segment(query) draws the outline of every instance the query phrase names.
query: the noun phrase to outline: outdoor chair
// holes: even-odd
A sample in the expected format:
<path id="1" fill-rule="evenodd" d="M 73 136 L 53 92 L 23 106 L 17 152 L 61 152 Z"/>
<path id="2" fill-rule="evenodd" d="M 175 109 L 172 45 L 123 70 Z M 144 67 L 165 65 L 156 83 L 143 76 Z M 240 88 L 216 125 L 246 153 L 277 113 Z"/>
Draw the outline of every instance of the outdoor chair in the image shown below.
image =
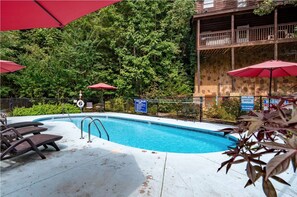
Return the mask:
<path id="1" fill-rule="evenodd" d="M 27 127 L 14 128 L 19 134 L 23 136 L 28 134 L 32 134 L 36 135 L 37 134 L 41 134 L 39 133 L 47 130 L 47 128 L 43 127 L 29 126 Z M 14 127 L 9 127 L 12 128 Z"/>
<path id="2" fill-rule="evenodd" d="M 18 122 L 20 123 L 16 123 L 7 125 L 1 125 L 0 130 L 1 131 L 9 128 L 13 128 L 17 130 L 20 134 L 20 135 L 35 134 L 41 134 L 39 133 L 47 130 L 47 128 L 43 127 L 39 127 L 39 125 L 43 125 L 42 123 L 36 122 Z"/>
<path id="3" fill-rule="evenodd" d="M 12 127 L 15 128 L 26 127 L 31 126 L 35 126 L 35 127 L 43 125 L 43 123 L 39 122 L 25 121 L 27 122 L 20 122 L 8 124 L 2 124 L 1 127 L 3 129 Z"/>
<path id="4" fill-rule="evenodd" d="M 93 109 L 93 103 L 91 102 L 87 102 L 86 105 L 86 109 Z"/>
<path id="5" fill-rule="evenodd" d="M 0 140 L 1 148 L 1 154 L 0 159 L 3 160 L 18 156 L 26 153 L 32 150 L 36 152 L 42 159 L 46 158 L 41 152 L 37 147 L 44 146 L 46 149 L 48 144 L 53 147 L 58 151 L 60 150 L 58 146 L 56 145 L 55 141 L 62 139 L 62 136 L 57 135 L 43 134 L 34 135 L 27 137 L 23 137 L 16 129 L 12 128 L 9 128 L 2 131 L 1 132 Z"/>
<path id="6" fill-rule="evenodd" d="M 40 122 L 30 121 L 19 122 L 15 123 L 7 124 L 7 115 L 5 113 L 1 113 L 0 116 L 0 121 L 2 124 L 0 129 L 2 130 L 10 127 L 16 128 L 32 126 L 36 126 L 35 127 L 43 125 L 44 124 Z"/>

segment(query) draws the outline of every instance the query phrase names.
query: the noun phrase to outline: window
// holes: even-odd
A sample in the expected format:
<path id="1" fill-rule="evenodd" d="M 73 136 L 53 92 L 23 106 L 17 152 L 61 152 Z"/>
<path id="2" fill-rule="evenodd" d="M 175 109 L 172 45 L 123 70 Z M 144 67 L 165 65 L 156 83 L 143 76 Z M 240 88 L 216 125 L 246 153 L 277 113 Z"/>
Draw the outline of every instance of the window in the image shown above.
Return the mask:
<path id="1" fill-rule="evenodd" d="M 204 0 L 203 8 L 210 8 L 214 7 L 214 0 Z"/>
<path id="2" fill-rule="evenodd" d="M 245 0 L 237 0 L 237 7 L 240 7 L 238 8 L 242 7 L 246 7 L 247 5 L 247 1 Z"/>

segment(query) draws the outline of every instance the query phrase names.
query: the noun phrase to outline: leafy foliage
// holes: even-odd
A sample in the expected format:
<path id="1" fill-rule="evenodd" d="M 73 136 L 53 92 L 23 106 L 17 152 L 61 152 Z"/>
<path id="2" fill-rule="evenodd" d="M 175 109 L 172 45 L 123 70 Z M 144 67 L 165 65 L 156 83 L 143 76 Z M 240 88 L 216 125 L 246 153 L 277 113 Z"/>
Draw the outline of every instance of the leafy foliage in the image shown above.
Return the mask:
<path id="1" fill-rule="evenodd" d="M 243 113 L 241 110 L 241 103 L 240 98 L 227 98 L 222 100 L 221 105 L 226 111 L 229 114 L 233 117 L 237 117 Z"/>
<path id="2" fill-rule="evenodd" d="M 279 3 L 283 3 L 284 5 L 289 4 L 291 4 L 297 6 L 297 0 L 285 0 L 281 1 L 271 0 L 265 0 L 261 1 L 258 5 L 258 7 L 254 10 L 254 14 L 262 16 L 263 15 L 269 14 L 270 13 L 275 9 L 278 4 Z"/>
<path id="3" fill-rule="evenodd" d="M 193 40 L 195 36 L 191 34 L 190 23 L 191 16 L 194 12 L 194 0 L 186 1 L 181 0 L 171 1 L 166 0 L 152 1 L 143 1 L 125 0 L 79 19 L 73 22 L 62 29 L 35 29 L 23 31 L 0 32 L 1 59 L 12 60 L 27 67 L 15 73 L 1 76 L 1 97 L 17 97 L 40 98 L 44 97 L 61 99 L 66 98 L 77 98 L 79 90 L 83 91 L 83 97 L 99 97 L 98 92 L 85 88 L 93 83 L 105 82 L 118 87 L 118 91 L 109 94 L 128 97 L 141 96 L 172 95 L 173 91 L 178 95 L 186 95 L 192 92 L 195 59 L 190 59 L 191 50 L 195 50 Z"/>
<path id="4" fill-rule="evenodd" d="M 208 118 L 212 118 L 225 120 L 230 121 L 234 121 L 236 120 L 238 116 L 242 114 L 240 103 L 240 99 L 236 98 L 227 98 L 220 101 L 218 105 L 212 105 L 205 113 L 205 114 Z"/>
<path id="5" fill-rule="evenodd" d="M 230 159 L 222 163 L 218 170 L 221 170 L 226 165 L 226 172 L 228 172 L 233 164 L 246 162 L 246 172 L 249 179 L 247 182 L 245 187 L 255 183 L 258 179 L 262 178 L 262 184 L 264 192 L 267 196 L 272 197 L 277 195 L 274 187 L 270 179 L 273 179 L 284 184 L 289 185 L 286 181 L 277 176 L 287 170 L 291 162 L 296 173 L 297 161 L 297 94 L 287 97 L 281 97 L 278 105 L 274 106 L 274 109 L 269 112 L 258 112 L 252 111 L 250 114 L 241 116 L 237 128 L 228 128 L 221 131 L 227 134 L 239 134 L 239 139 L 236 147 L 229 150 L 224 153 L 230 157 Z M 286 100 L 290 102 L 293 108 L 292 110 L 282 108 L 282 106 Z M 263 160 L 263 156 L 268 154 L 274 154 L 273 158 L 268 162 Z"/>
<path id="6" fill-rule="evenodd" d="M 16 116 L 20 116 L 39 115 L 53 114 L 70 113 L 79 113 L 80 111 L 80 110 L 77 106 L 69 104 L 56 105 L 50 104 L 37 104 L 39 105 L 34 105 L 30 108 L 25 108 L 23 107 L 19 108 L 17 107 L 13 109 L 13 115 Z"/>
<path id="7" fill-rule="evenodd" d="M 236 118 L 236 116 L 234 116 L 228 113 L 225 108 L 220 105 L 215 105 L 217 104 L 213 105 L 205 112 L 206 117 L 211 118 L 220 119 L 230 121 L 234 121 Z"/>

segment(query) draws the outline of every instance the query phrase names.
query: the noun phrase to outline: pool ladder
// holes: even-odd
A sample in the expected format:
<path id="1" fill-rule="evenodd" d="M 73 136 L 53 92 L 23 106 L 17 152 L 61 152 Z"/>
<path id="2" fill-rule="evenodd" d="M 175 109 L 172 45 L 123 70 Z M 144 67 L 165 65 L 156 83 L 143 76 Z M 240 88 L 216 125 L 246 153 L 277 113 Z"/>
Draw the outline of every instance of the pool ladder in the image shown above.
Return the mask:
<path id="1" fill-rule="evenodd" d="M 107 137 L 107 140 L 110 141 L 110 139 L 109 135 L 102 122 L 98 118 L 94 119 L 90 116 L 88 116 L 84 117 L 81 121 L 81 138 L 79 139 L 84 139 L 83 134 L 83 124 L 86 119 L 91 119 L 91 122 L 89 122 L 88 127 L 88 141 L 86 142 L 90 143 L 92 142 L 91 139 L 91 133 L 90 135 L 91 131 L 91 124 L 93 123 L 97 129 L 97 130 L 99 134 L 99 138 L 103 137 L 102 136 L 101 132 L 97 124 L 96 123 L 96 122 L 100 124 L 104 131 Z"/>

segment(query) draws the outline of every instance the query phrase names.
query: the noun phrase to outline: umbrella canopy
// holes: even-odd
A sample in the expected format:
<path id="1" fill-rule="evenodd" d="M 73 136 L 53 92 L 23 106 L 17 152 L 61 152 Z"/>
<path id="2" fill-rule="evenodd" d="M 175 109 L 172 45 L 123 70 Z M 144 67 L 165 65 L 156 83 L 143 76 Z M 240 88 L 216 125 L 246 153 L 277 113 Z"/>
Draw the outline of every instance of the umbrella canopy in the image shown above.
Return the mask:
<path id="1" fill-rule="evenodd" d="M 270 78 L 269 89 L 269 96 L 271 96 L 272 78 L 290 76 L 297 76 L 297 63 L 291 62 L 287 62 L 275 60 L 271 60 L 273 61 L 268 61 L 258 64 L 239 69 L 231 71 L 228 72 L 229 75 L 237 77 L 259 77 Z M 269 99 L 269 107 L 270 105 L 270 97 Z"/>
<path id="2" fill-rule="evenodd" d="M 5 73 L 14 72 L 22 69 L 26 67 L 24 66 L 20 65 L 13 62 L 4 60 L 0 60 L 0 73 Z"/>
<path id="3" fill-rule="evenodd" d="M 17 30 L 39 28 L 62 27 L 74 20 L 79 18 L 84 15 L 88 14 L 102 8 L 120 1 L 121 0 L 54 0 L 1 0 L 1 31 L 13 30 Z"/>
<path id="4" fill-rule="evenodd" d="M 99 89 L 106 90 L 115 90 L 118 88 L 104 83 L 99 83 L 97 84 L 96 84 L 88 86 L 88 88 L 95 89 L 101 90 Z"/>
<path id="5" fill-rule="evenodd" d="M 261 77 L 272 78 L 290 76 L 297 76 L 297 63 L 291 62 L 287 62 L 275 60 L 271 61 L 268 61 L 258 64 L 239 69 L 231 71 L 228 72 L 229 75 L 237 77 Z"/>

